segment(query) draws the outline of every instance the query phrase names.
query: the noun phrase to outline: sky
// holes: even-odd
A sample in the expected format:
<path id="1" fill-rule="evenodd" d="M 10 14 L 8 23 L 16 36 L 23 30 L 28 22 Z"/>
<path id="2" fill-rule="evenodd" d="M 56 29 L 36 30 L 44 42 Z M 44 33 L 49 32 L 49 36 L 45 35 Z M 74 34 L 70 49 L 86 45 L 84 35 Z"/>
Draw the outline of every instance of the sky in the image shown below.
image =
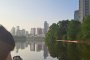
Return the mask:
<path id="1" fill-rule="evenodd" d="M 74 19 L 74 11 L 79 9 L 79 0 L 0 0 L 0 24 L 2 24 L 6 29 L 10 31 L 12 28 L 13 27 L 20 26 L 20 29 L 23 29 L 21 28 L 28 30 L 26 31 L 30 31 L 31 28 L 35 28 L 39 27 L 44 28 L 44 21 L 47 21 L 49 24 L 50 25 L 53 23 L 58 23 L 56 22 L 64 20 L 69 19 L 69 20 Z"/>

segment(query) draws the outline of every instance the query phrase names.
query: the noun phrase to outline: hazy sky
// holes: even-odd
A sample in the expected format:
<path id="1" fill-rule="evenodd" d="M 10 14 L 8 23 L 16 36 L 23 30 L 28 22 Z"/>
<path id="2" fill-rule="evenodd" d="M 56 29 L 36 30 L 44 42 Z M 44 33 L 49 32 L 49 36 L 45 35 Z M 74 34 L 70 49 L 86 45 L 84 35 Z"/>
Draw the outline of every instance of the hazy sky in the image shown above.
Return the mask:
<path id="1" fill-rule="evenodd" d="M 42 29 L 44 25 L 44 21 L 47 21 L 49 24 L 50 25 L 53 23 L 57 23 L 58 21 L 63 20 L 70 19 L 70 20 L 74 18 L 74 11 L 79 9 L 79 0 L 0 0 L 0 25 L 1 23 L 4 27 L 5 26 L 6 29 L 10 31 L 13 26 L 16 27 L 16 26 L 20 26 L 20 29 L 24 28 L 25 29 L 29 31 L 31 27 L 32 28 L 35 27 L 35 28 L 40 27 L 42 27 Z"/>

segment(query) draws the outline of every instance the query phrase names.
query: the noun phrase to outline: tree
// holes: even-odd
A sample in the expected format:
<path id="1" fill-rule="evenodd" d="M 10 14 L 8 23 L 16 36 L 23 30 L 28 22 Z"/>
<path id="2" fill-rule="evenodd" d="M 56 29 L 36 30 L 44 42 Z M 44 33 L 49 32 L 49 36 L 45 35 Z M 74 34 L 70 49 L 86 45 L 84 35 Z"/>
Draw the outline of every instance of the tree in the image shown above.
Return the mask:
<path id="1" fill-rule="evenodd" d="M 49 30 L 47 34 L 46 35 L 44 40 L 46 45 L 48 48 L 50 55 L 51 56 L 55 58 L 56 56 L 57 58 L 57 56 L 54 45 L 56 41 L 55 37 L 54 36 L 56 30 L 56 26 L 57 26 L 54 22 L 49 28 Z"/>
<path id="2" fill-rule="evenodd" d="M 71 20 L 71 21 L 68 25 L 67 36 L 68 40 L 76 40 L 77 32 L 78 34 L 79 30 L 80 22 L 78 21 Z"/>
<path id="3" fill-rule="evenodd" d="M 83 39 L 86 40 L 90 40 L 90 15 L 86 16 L 86 17 L 83 22 L 81 26 L 82 31 L 83 35 Z"/>
<path id="4" fill-rule="evenodd" d="M 66 20 L 62 20 L 64 21 L 59 21 L 57 24 L 53 23 L 49 28 L 49 30 L 45 37 L 45 42 L 48 48 L 50 55 L 50 56 L 55 57 L 56 57 L 60 60 L 68 60 L 67 54 L 68 56 L 67 50 L 65 45 L 64 47 L 62 42 L 56 42 L 57 39 L 65 39 L 63 38 L 67 39 L 66 35 L 67 31 L 67 26 L 70 21 Z"/>
<path id="5" fill-rule="evenodd" d="M 56 24 L 54 22 L 49 28 L 49 30 L 45 37 L 45 40 L 44 40 L 46 43 L 46 45 L 50 45 L 48 44 L 50 43 L 54 44 L 55 42 L 56 41 L 54 36 L 56 28 Z"/>
<path id="6" fill-rule="evenodd" d="M 88 15 L 85 19 L 82 25 L 80 25 L 82 24 L 78 21 L 71 20 L 71 21 L 66 20 L 60 21 L 56 24 L 57 23 L 53 23 L 50 27 L 48 33 L 46 35 L 44 40 L 47 47 L 48 47 L 48 51 L 49 51 L 51 57 L 56 58 L 57 56 L 57 59 L 62 60 L 79 60 L 83 59 L 86 60 L 90 59 L 89 57 L 90 55 L 89 50 L 90 52 L 90 45 L 80 44 L 70 43 L 62 42 L 58 42 L 55 40 L 64 40 L 62 39 L 68 40 L 66 39 L 71 40 L 76 40 L 81 39 L 79 40 L 84 39 L 85 40 L 86 39 L 90 39 L 89 35 L 90 37 L 90 31 L 89 33 L 90 29 L 90 15 Z"/>
<path id="7" fill-rule="evenodd" d="M 68 20 L 62 20 L 64 21 L 59 21 L 57 24 L 57 28 L 55 34 L 56 39 L 61 39 L 59 40 L 63 39 L 67 39 L 66 35 L 67 33 L 67 25 L 68 25 L 70 21 Z"/>

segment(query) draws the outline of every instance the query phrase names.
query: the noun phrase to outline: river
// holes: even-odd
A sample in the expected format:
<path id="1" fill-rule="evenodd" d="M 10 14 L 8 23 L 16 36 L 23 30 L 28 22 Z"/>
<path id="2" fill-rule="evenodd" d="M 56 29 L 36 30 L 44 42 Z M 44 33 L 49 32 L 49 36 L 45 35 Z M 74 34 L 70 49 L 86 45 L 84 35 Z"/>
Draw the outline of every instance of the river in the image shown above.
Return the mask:
<path id="1" fill-rule="evenodd" d="M 37 42 L 33 41 L 35 42 L 27 41 L 23 41 L 25 42 L 20 41 L 15 43 L 15 48 L 11 53 L 12 57 L 17 56 L 21 56 L 23 60 L 59 60 L 57 58 L 53 58 L 51 57 L 45 44 L 45 42 Z"/>

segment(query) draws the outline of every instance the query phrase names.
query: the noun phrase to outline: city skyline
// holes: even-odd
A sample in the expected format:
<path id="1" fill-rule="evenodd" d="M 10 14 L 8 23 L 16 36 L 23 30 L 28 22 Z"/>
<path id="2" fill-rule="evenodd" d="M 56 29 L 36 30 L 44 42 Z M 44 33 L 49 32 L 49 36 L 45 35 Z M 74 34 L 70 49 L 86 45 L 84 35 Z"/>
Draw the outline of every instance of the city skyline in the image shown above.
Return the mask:
<path id="1" fill-rule="evenodd" d="M 48 31 L 49 27 L 49 23 L 46 22 L 48 21 L 44 21 L 44 25 L 43 23 L 44 27 L 43 28 L 39 27 L 35 28 L 30 28 L 30 30 L 28 32 L 27 30 L 22 28 L 21 30 L 20 27 L 21 26 L 16 26 L 16 28 L 14 27 L 12 27 L 11 31 L 10 31 L 13 36 L 28 36 L 26 37 L 32 36 L 36 36 L 40 37 L 45 36 L 45 35 Z"/>
<path id="2" fill-rule="evenodd" d="M 61 20 L 65 20 L 70 19 L 68 20 L 74 19 L 74 15 L 73 17 L 74 11 L 79 9 L 79 0 L 68 0 L 70 1 L 62 0 L 37 0 L 39 1 L 35 0 L 26 0 L 28 1 L 24 0 L 21 0 L 17 1 L 19 0 L 15 0 L 5 1 L 1 0 L 0 3 L 0 8 L 1 6 L 0 13 L 0 23 L 1 21 L 0 25 L 1 23 L 6 29 L 10 31 L 13 26 L 21 26 L 19 27 L 24 28 L 28 31 L 31 30 L 29 29 L 33 27 L 36 28 L 38 27 L 36 26 L 43 28 L 43 24 L 44 22 L 42 21 L 48 21 L 49 25 L 53 24 L 51 23 L 56 23 Z M 27 27 L 28 25 L 30 28 Z"/>
<path id="3" fill-rule="evenodd" d="M 16 27 L 16 31 L 18 29 L 19 30 L 24 28 L 19 27 L 21 26 L 14 26 L 12 27 L 11 28 L 10 32 L 11 31 L 13 27 L 14 29 Z M 24 29 L 27 31 L 30 33 L 32 28 L 35 28 L 35 27 L 31 27 L 29 30 Z M 44 23 L 48 21 L 44 21 L 43 26 L 43 27 L 36 27 L 37 30 L 37 28 L 44 28 L 44 24 Z M 49 23 L 46 24 L 48 24 L 48 28 L 47 29 L 49 28 Z"/>

